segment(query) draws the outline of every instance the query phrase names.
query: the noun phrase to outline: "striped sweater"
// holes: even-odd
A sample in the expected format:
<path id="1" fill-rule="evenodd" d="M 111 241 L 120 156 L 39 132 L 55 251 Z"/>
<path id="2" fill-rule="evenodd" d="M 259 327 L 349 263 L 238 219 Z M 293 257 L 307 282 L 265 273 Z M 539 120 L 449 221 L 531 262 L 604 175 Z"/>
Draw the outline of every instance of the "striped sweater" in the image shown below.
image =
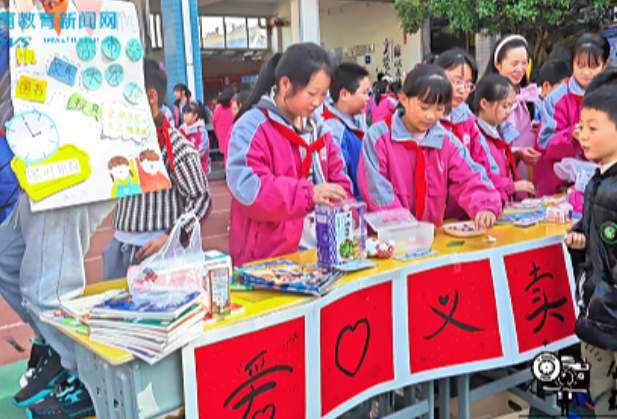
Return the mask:
<path id="1" fill-rule="evenodd" d="M 169 131 L 172 148 L 174 171 L 172 169 L 165 145 L 161 147 L 163 161 L 171 180 L 172 185 L 170 189 L 122 198 L 117 205 L 113 220 L 113 227 L 117 230 L 130 233 L 139 233 L 165 230 L 169 233 L 182 214 L 193 212 L 200 221 L 206 219 L 212 209 L 211 196 L 207 180 L 202 169 L 197 149 L 177 130 L 170 126 Z M 184 232 L 187 236 L 192 232 L 194 225 L 193 220 L 183 227 Z M 161 112 L 155 119 L 156 128 L 161 127 L 164 116 Z"/>

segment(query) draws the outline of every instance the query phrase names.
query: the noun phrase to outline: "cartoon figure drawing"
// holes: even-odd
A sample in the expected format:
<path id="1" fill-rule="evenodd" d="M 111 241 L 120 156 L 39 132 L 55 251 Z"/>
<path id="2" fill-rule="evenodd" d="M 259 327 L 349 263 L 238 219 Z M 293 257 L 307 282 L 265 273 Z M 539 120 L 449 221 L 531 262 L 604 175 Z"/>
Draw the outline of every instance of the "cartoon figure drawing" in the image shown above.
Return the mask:
<path id="1" fill-rule="evenodd" d="M 141 190 L 145 193 L 154 191 L 167 189 L 171 187 L 170 181 L 163 172 L 163 163 L 160 156 L 152 150 L 144 150 L 136 161 L 138 175 L 140 180 Z"/>
<path id="2" fill-rule="evenodd" d="M 125 197 L 142 193 L 139 182 L 133 159 L 130 161 L 126 158 L 122 156 L 115 156 L 109 161 L 108 166 L 113 183 L 111 197 L 113 199 Z"/>

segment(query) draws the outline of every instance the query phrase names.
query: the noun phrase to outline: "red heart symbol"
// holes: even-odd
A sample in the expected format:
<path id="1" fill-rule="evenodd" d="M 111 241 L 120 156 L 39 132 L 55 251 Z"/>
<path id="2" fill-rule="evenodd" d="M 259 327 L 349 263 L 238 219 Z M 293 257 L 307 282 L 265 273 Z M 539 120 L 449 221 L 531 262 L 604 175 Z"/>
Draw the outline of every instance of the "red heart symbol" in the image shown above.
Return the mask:
<path id="1" fill-rule="evenodd" d="M 263 409 L 259 411 L 257 411 L 253 414 L 252 419 L 273 419 L 275 418 L 276 410 L 274 405 L 268 405 Z M 268 411 L 269 413 L 270 411 L 269 416 L 268 415 Z"/>
<path id="2" fill-rule="evenodd" d="M 345 326 L 341 331 L 337 339 L 335 350 L 335 363 L 338 369 L 346 375 L 352 377 L 356 375 L 362 365 L 368 349 L 370 334 L 370 324 L 366 318 L 362 318 L 353 326 Z"/>

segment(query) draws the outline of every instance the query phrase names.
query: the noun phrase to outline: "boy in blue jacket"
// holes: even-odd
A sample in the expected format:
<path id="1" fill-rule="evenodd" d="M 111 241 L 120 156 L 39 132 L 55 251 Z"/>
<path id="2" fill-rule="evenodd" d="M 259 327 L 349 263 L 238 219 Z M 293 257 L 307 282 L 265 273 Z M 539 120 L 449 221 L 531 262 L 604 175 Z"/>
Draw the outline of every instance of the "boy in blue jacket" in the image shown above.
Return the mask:
<path id="1" fill-rule="evenodd" d="M 346 166 L 347 174 L 352 182 L 354 196 L 360 200 L 360 195 L 357 183 L 357 173 L 363 138 L 367 130 L 364 112 L 369 99 L 368 92 L 370 85 L 369 73 L 362 67 L 354 63 L 343 63 L 336 68 L 331 81 L 330 90 L 331 100 L 327 101 L 322 116 L 325 122 L 329 127 L 332 138 L 341 149 Z"/>

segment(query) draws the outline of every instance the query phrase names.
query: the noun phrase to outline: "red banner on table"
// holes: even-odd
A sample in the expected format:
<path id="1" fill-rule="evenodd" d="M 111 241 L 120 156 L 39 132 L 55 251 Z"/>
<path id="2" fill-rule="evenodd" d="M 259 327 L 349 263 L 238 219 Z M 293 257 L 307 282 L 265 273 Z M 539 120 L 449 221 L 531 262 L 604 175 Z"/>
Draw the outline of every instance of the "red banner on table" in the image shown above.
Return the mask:
<path id="1" fill-rule="evenodd" d="M 561 244 L 558 244 L 505 256 L 504 260 L 515 321 L 519 353 L 523 353 L 573 335 L 576 320 L 570 285 Z"/>
<path id="2" fill-rule="evenodd" d="M 322 309 L 320 329 L 321 339 L 321 387 L 322 417 L 353 397 L 374 386 L 394 379 L 392 297 L 392 282 L 387 282 L 382 284 L 360 290 L 335 301 Z"/>
<path id="3" fill-rule="evenodd" d="M 416 373 L 444 367 L 497 358 L 503 356 L 492 274 L 489 259 L 481 261 L 450 265 L 410 275 L 407 280 L 408 306 L 408 320 L 411 372 Z"/>
<path id="4" fill-rule="evenodd" d="M 251 419 L 274 418 L 306 418 L 305 367 L 305 322 L 304 317 L 196 349 L 195 356 L 199 414 L 199 418 Z"/>

